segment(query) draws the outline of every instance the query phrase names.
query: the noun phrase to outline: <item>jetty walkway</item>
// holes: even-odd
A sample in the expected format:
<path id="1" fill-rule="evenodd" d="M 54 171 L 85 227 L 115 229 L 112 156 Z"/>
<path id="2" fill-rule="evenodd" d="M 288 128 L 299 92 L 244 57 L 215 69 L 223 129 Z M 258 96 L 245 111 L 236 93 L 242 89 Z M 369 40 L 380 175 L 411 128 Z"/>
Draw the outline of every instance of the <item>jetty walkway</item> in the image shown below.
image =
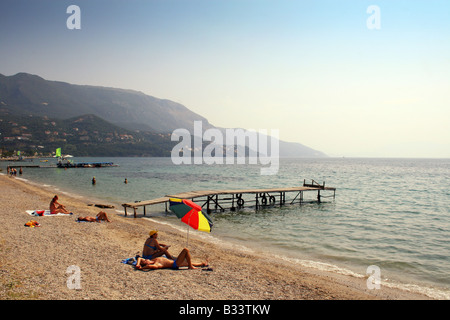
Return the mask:
<path id="1" fill-rule="evenodd" d="M 127 216 L 127 208 L 133 209 L 134 217 L 136 217 L 138 208 L 143 206 L 143 214 L 146 215 L 146 207 L 152 205 L 165 203 L 165 208 L 167 212 L 167 204 L 170 198 L 188 199 L 201 204 L 202 208 L 206 208 L 207 213 L 214 211 L 224 211 L 228 209 L 232 211 L 238 210 L 246 206 L 253 206 L 257 209 L 261 207 L 299 203 L 300 204 L 307 202 L 321 202 L 322 198 L 329 197 L 335 198 L 336 188 L 332 187 L 325 187 L 325 182 L 321 185 L 313 180 L 311 184 L 307 184 L 305 180 L 303 186 L 260 189 L 242 189 L 220 190 L 214 190 L 192 191 L 168 195 L 158 198 L 150 200 L 126 203 L 122 204 L 125 212 L 125 216 Z M 317 197 L 313 200 L 304 198 L 304 192 L 317 192 Z M 323 195 L 320 191 L 332 191 L 333 195 Z M 293 198 L 289 199 L 285 198 L 287 194 L 295 194 Z"/>

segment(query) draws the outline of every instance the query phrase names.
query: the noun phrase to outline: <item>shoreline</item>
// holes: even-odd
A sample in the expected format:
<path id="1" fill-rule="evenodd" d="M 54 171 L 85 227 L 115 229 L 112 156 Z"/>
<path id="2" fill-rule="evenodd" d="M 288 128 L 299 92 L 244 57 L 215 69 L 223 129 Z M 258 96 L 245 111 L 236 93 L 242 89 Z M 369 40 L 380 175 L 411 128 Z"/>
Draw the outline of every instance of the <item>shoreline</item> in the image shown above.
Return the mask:
<path id="1" fill-rule="evenodd" d="M 171 253 L 177 255 L 186 244 L 186 234 L 168 224 L 140 218 L 125 217 L 113 209 L 102 209 L 90 206 L 82 199 L 60 193 L 60 201 L 73 212 L 74 216 L 32 217 L 25 210 L 46 209 L 54 194 L 33 184 L 0 174 L 0 188 L 2 203 L 0 214 L 3 222 L 0 226 L 1 299 L 88 300 L 126 300 L 130 299 L 181 300 L 366 300 L 380 299 L 399 300 L 432 299 L 424 295 L 382 285 L 379 290 L 367 290 L 366 278 L 358 278 L 309 268 L 275 257 L 263 256 L 256 252 L 247 252 L 235 247 L 227 248 L 190 233 L 189 248 L 195 260 L 207 259 L 213 271 L 191 270 L 156 270 L 149 272 L 138 271 L 120 261 L 140 253 L 149 230 L 158 229 L 160 234 L 159 241 L 171 245 Z M 68 267 L 76 265 L 81 269 L 81 289 L 71 289 L 67 287 Z M 74 220 L 79 216 L 94 216 L 101 210 L 106 211 L 112 223 L 78 223 Z M 35 219 L 42 225 L 38 228 L 24 227 L 24 222 Z"/>

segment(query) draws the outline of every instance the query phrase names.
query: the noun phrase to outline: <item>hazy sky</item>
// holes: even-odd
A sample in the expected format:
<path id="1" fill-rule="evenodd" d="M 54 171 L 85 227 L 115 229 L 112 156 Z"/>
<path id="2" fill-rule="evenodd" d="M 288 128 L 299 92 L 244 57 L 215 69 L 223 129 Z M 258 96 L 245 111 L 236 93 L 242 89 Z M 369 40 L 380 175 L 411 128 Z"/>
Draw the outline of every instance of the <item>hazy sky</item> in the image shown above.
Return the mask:
<path id="1" fill-rule="evenodd" d="M 153 96 L 176 101 L 208 119 L 215 126 L 255 129 L 279 129 L 280 139 L 299 142 L 332 156 L 393 157 L 450 157 L 450 1 L 352 0 L 309 1 L 289 0 L 73 0 L 69 1 L 1 0 L 0 5 L 0 73 L 7 75 L 25 72 L 39 75 L 45 79 L 65 81 L 70 83 L 108 86 L 138 90 Z M 76 5 L 81 9 L 80 29 L 68 29 L 66 23 L 71 14 L 66 12 L 69 5 Z M 371 4 L 380 10 L 366 12 Z"/>

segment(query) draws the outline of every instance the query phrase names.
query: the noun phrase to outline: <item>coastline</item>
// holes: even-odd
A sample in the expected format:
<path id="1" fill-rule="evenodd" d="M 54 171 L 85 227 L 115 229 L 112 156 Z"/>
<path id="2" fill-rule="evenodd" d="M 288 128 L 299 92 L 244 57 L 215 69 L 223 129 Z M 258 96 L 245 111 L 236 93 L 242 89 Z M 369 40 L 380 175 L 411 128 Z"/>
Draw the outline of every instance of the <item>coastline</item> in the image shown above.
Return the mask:
<path id="1" fill-rule="evenodd" d="M 164 243 L 171 244 L 170 252 L 176 255 L 183 249 L 186 242 L 186 235 L 175 228 L 152 220 L 122 216 L 114 209 L 102 209 L 90 206 L 81 198 L 60 194 L 60 201 L 75 215 L 51 217 L 31 217 L 25 210 L 45 210 L 54 194 L 49 190 L 0 174 L 0 191 L 2 202 L 0 213 L 2 221 L 0 225 L 0 250 L 1 280 L 0 299 L 87 300 L 127 300 L 131 299 L 174 300 L 370 300 L 377 299 L 400 300 L 431 299 L 424 295 L 383 286 L 378 290 L 367 290 L 366 279 L 315 270 L 283 260 L 233 248 L 226 248 L 190 233 L 189 248 L 194 259 L 199 260 L 207 259 L 213 271 L 191 270 L 156 270 L 148 272 L 139 271 L 120 262 L 140 252 L 150 229 L 158 229 L 160 234 L 159 240 Z M 81 289 L 71 289 L 67 288 L 67 268 L 75 265 L 81 269 Z M 79 216 L 94 216 L 101 210 L 106 211 L 112 223 L 78 223 L 74 220 Z M 42 226 L 37 228 L 28 228 L 23 225 L 30 220 L 37 220 Z"/>

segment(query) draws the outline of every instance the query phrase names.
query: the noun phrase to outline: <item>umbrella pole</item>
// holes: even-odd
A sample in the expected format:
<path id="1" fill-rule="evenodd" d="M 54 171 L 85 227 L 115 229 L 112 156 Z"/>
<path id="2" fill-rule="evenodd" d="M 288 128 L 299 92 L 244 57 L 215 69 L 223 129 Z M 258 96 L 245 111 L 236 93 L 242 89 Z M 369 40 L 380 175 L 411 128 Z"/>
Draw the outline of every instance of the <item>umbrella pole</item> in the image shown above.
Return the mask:
<path id="1" fill-rule="evenodd" d="M 187 239 L 186 248 L 188 248 L 188 244 L 189 232 L 189 224 L 187 227 Z"/>
<path id="2" fill-rule="evenodd" d="M 192 212 L 189 216 L 187 227 L 187 241 L 186 248 L 188 248 L 188 244 L 189 232 L 190 221 L 192 214 Z"/>

